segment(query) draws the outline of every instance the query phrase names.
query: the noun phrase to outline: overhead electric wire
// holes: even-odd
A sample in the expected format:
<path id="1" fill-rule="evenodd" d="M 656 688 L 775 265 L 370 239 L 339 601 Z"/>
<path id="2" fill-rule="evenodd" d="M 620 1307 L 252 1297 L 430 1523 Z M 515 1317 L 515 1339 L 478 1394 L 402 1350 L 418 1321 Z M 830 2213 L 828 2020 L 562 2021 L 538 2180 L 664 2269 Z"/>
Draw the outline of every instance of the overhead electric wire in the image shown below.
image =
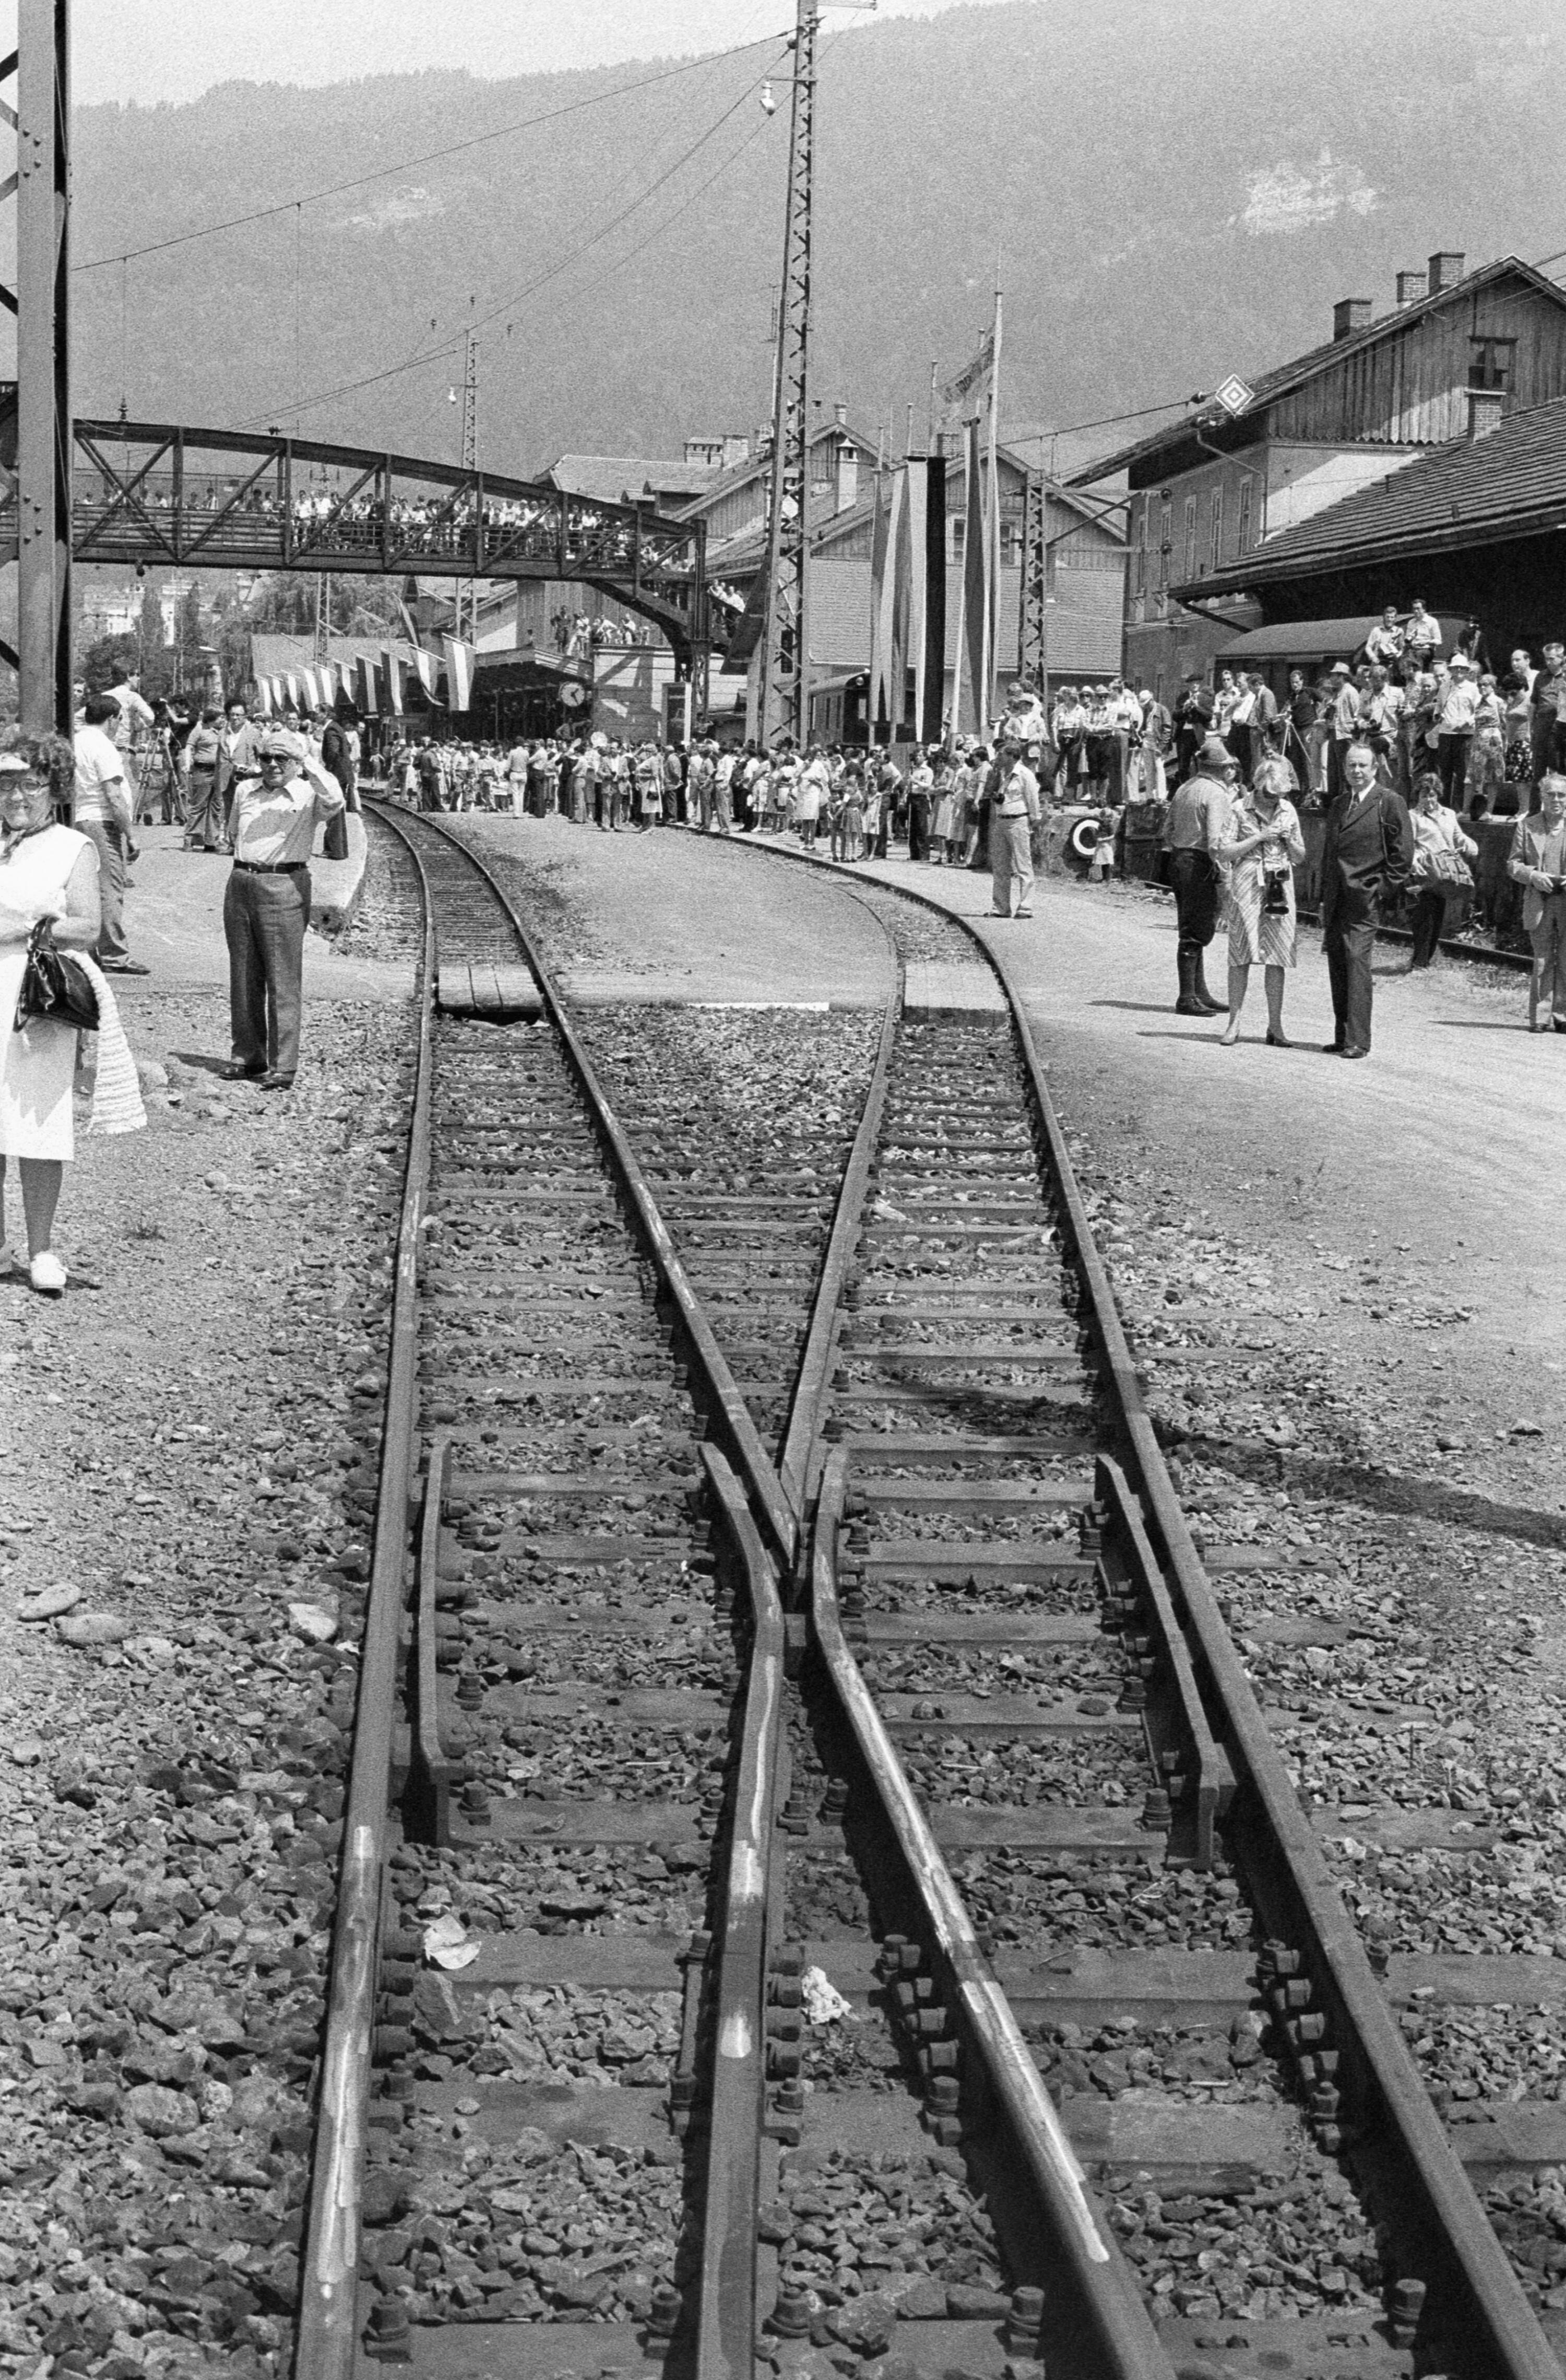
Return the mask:
<path id="1" fill-rule="evenodd" d="M 660 175 L 604 225 L 552 263 L 546 272 L 430 347 L 393 366 L 297 401 L 286 409 L 297 413 L 370 387 L 452 355 L 469 329 L 476 329 L 524 303 L 629 219 L 715 136 L 767 78 L 756 77 L 721 115 Z M 616 270 L 674 222 L 768 127 L 765 118 L 745 140 L 641 242 L 605 271 Z M 258 413 L 237 426 L 249 427 L 266 418 Z"/>
<path id="2" fill-rule="evenodd" d="M 360 188 L 372 182 L 453 156 L 494 140 L 545 126 L 785 38 L 781 33 L 759 36 L 720 52 L 703 54 L 630 82 L 588 96 L 534 116 L 504 125 L 426 152 L 395 161 L 338 183 L 291 196 L 245 213 L 125 251 L 116 251 L 74 263 L 72 273 L 82 273 L 156 254 Z"/>

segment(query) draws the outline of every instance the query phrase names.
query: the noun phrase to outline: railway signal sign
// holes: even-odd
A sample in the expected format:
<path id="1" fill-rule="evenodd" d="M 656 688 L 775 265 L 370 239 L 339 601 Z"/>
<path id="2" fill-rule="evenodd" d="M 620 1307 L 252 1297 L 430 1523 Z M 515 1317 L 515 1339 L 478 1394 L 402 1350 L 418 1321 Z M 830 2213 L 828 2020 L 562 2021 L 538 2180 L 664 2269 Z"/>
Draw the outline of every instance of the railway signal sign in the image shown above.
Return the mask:
<path id="1" fill-rule="evenodd" d="M 1246 410 L 1254 400 L 1254 391 L 1236 375 L 1231 374 L 1214 390 L 1214 400 L 1232 418 L 1236 418 Z"/>

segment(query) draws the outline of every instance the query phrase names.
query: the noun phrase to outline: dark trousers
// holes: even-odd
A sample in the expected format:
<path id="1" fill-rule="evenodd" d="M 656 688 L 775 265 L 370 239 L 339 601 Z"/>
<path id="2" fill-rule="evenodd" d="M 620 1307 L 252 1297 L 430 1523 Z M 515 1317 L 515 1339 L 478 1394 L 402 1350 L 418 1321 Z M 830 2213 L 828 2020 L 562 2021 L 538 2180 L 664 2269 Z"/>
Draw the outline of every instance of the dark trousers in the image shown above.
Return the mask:
<path id="1" fill-rule="evenodd" d="M 100 963 L 124 961 L 128 954 L 122 921 L 128 865 L 126 831 L 115 821 L 81 820 L 79 830 L 90 839 L 98 854 L 101 925 L 93 953 Z"/>
<path id="2" fill-rule="evenodd" d="M 1444 921 L 1447 897 L 1444 886 L 1426 884 L 1414 891 L 1412 904 L 1413 966 L 1421 968 L 1429 965 L 1437 947 Z"/>
<path id="3" fill-rule="evenodd" d="M 1329 802 L 1336 801 L 1345 789 L 1344 759 L 1350 740 L 1333 735 L 1328 744 L 1328 797 Z"/>
<path id="4" fill-rule="evenodd" d="M 1442 800 L 1449 808 L 1462 808 L 1463 801 L 1472 737 L 1467 734 L 1443 734 L 1438 735 L 1437 764 L 1442 785 Z"/>
<path id="5" fill-rule="evenodd" d="M 192 767 L 189 772 L 185 821 L 185 839 L 188 844 L 200 843 L 209 851 L 216 848 L 225 839 L 225 812 L 227 803 L 218 795 L 216 770 Z"/>
<path id="6" fill-rule="evenodd" d="M 1334 1038 L 1339 1047 L 1370 1048 L 1373 986 L 1371 967 L 1377 920 L 1375 913 L 1346 915 L 1341 907 L 1334 910 L 1324 930 L 1323 950 L 1327 960 L 1334 1017 Z"/>
<path id="7" fill-rule="evenodd" d="M 1202 950 L 1211 943 L 1216 929 L 1219 886 L 1218 874 L 1207 852 L 1196 849 L 1176 848 L 1170 853 L 1170 880 L 1175 900 L 1179 942 Z"/>
<path id="8" fill-rule="evenodd" d="M 290 1079 L 297 1069 L 301 1018 L 304 936 L 310 920 L 311 893 L 310 873 L 254 874 L 237 868 L 229 876 L 224 905 L 224 927 L 229 954 L 232 1054 L 238 1065 L 267 1069 Z"/>

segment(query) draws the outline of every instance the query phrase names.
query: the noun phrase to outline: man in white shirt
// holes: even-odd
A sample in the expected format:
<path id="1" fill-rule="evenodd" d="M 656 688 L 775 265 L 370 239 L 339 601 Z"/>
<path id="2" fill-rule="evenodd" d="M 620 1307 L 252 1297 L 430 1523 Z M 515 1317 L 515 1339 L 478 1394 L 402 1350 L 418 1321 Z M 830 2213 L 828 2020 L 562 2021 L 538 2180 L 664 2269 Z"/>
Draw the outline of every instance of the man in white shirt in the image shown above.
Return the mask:
<path id="1" fill-rule="evenodd" d="M 140 719 L 150 731 L 155 726 L 155 714 L 140 692 L 140 674 L 132 672 L 122 683 L 107 689 L 107 698 L 115 703 L 117 715 L 110 735 L 120 754 L 130 807 L 132 826 L 141 811 L 136 767 L 132 750 L 136 720 Z"/>
<path id="2" fill-rule="evenodd" d="M 122 928 L 132 820 L 130 795 L 126 778 L 124 759 L 110 733 L 118 711 L 112 695 L 89 695 L 84 705 L 84 724 L 74 733 L 75 773 L 73 824 L 92 843 L 98 854 L 102 923 L 93 955 L 104 972 L 145 977 L 151 969 L 130 957 Z"/>
<path id="3" fill-rule="evenodd" d="M 1002 917 L 1030 917 L 1034 876 L 1031 851 L 1031 829 L 1040 817 L 1038 779 L 1023 757 L 1022 746 L 1010 736 L 1002 745 L 999 785 L 994 798 L 989 829 L 989 850 L 992 876 L 992 915 Z"/>
<path id="4" fill-rule="evenodd" d="M 1463 807 L 1478 698 L 1477 676 L 1473 663 L 1463 655 L 1454 654 L 1439 688 L 1436 717 L 1437 735 L 1437 763 L 1441 781 L 1443 804 L 1456 810 Z"/>
<path id="5" fill-rule="evenodd" d="M 304 737 L 270 727 L 259 737 L 259 777 L 238 782 L 230 819 L 235 861 L 225 892 L 224 920 L 230 966 L 232 1076 L 256 1078 L 263 1089 L 291 1088 L 297 1067 L 302 1003 L 302 957 L 310 907 L 310 864 L 317 826 L 346 808 L 342 788 L 308 752 Z"/>

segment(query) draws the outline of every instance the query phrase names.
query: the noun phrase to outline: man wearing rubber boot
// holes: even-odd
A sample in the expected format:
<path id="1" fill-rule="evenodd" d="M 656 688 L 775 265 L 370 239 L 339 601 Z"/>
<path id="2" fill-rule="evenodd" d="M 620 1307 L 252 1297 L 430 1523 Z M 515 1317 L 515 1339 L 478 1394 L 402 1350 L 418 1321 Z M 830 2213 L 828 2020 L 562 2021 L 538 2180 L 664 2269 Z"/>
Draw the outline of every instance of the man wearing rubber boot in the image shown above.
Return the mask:
<path id="1" fill-rule="evenodd" d="M 1210 1016 L 1221 1011 L 1205 985 L 1204 954 L 1216 931 L 1220 881 L 1212 850 L 1225 837 L 1239 766 L 1221 738 L 1209 735 L 1200 747 L 1196 771 L 1176 789 L 1166 814 L 1162 838 L 1169 880 L 1174 895 L 1177 917 L 1178 1014 Z"/>

